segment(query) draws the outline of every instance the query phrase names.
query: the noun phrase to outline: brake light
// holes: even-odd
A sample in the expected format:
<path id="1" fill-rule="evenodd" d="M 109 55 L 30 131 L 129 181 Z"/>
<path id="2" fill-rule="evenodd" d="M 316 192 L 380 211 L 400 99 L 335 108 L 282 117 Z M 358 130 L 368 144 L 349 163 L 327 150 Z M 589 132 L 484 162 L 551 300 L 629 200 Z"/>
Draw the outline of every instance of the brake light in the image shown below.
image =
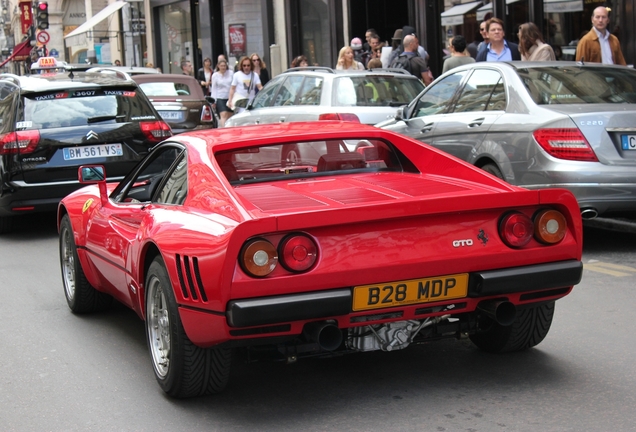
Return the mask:
<path id="1" fill-rule="evenodd" d="M 207 105 L 203 105 L 202 111 L 201 114 L 201 121 L 204 122 L 209 122 L 213 120 L 213 117 L 211 108 Z"/>
<path id="2" fill-rule="evenodd" d="M 319 120 L 328 120 L 347 121 L 360 123 L 358 116 L 352 113 L 324 113 L 319 115 Z"/>
<path id="3" fill-rule="evenodd" d="M 276 249 L 269 241 L 261 238 L 257 238 L 249 241 L 244 245 L 239 256 L 241 266 L 245 272 L 252 276 L 261 277 L 267 276 L 276 268 L 278 261 L 278 257 Z"/>
<path id="4" fill-rule="evenodd" d="M 499 233 L 504 243 L 513 248 L 519 248 L 528 244 L 533 237 L 534 229 L 533 223 L 529 217 L 522 213 L 514 212 L 506 215 L 501 221 L 499 227 Z"/>
<path id="5" fill-rule="evenodd" d="M 25 131 L 13 132 L 1 135 L 0 136 L 0 154 L 24 154 L 31 153 L 36 149 L 40 139 L 40 134 L 38 130 L 29 130 Z"/>
<path id="6" fill-rule="evenodd" d="M 168 124 L 162 121 L 151 121 L 149 122 L 140 122 L 140 127 L 145 136 L 152 142 L 159 142 L 166 138 L 172 136 L 171 130 Z"/>
<path id="7" fill-rule="evenodd" d="M 548 209 L 544 209 L 537 213 L 534 218 L 534 222 L 535 226 L 534 231 L 535 238 L 539 241 L 548 244 L 554 244 L 560 242 L 565 236 L 567 229 L 567 225 L 566 220 L 563 214 L 556 210 Z"/>
<path id="8" fill-rule="evenodd" d="M 293 234 L 283 239 L 279 246 L 279 255 L 281 264 L 288 270 L 295 272 L 302 272 L 311 268 L 317 260 L 318 249 L 313 239 L 305 235 L 299 234 Z"/>
<path id="9" fill-rule="evenodd" d="M 542 148 L 552 156 L 560 159 L 582 161 L 592 161 L 597 162 L 598 160 L 593 150 L 579 129 L 575 128 L 553 128 L 551 129 L 542 129 L 536 130 L 533 134 L 535 139 Z"/>

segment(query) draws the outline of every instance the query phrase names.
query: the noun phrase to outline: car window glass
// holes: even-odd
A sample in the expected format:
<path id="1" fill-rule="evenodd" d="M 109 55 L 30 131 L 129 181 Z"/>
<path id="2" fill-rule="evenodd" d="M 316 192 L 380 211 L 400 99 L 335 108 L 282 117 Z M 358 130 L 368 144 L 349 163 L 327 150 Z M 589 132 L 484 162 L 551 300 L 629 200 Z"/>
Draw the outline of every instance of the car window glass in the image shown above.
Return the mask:
<path id="1" fill-rule="evenodd" d="M 42 129 L 73 126 L 83 126 L 95 123 L 103 124 L 128 122 L 142 120 L 151 120 L 156 118 L 151 105 L 143 100 L 139 90 L 130 88 L 118 89 L 103 88 L 88 90 L 62 90 L 44 93 L 32 93 L 24 96 L 24 121 L 27 129 Z"/>
<path id="2" fill-rule="evenodd" d="M 150 156 L 142 162 L 143 163 L 121 182 L 111 195 L 111 197 L 114 201 L 122 203 L 130 203 L 149 202 L 171 166 L 183 151 L 181 148 L 165 145 L 152 152 Z"/>
<path id="3" fill-rule="evenodd" d="M 440 81 L 436 83 L 427 90 L 417 102 L 412 117 L 419 117 L 441 113 L 445 111 L 451 101 L 454 94 L 468 71 L 462 71 L 450 75 L 444 78 Z"/>
<path id="4" fill-rule="evenodd" d="M 335 79 L 334 90 L 334 105 L 339 106 L 398 106 L 407 104 L 417 96 L 424 88 L 420 80 L 397 76 L 385 75 L 379 76 L 363 75 L 358 77 L 342 77 Z"/>
<path id="5" fill-rule="evenodd" d="M 534 102 L 541 105 L 554 104 L 590 104 L 613 103 L 636 103 L 636 72 L 631 68 L 610 68 L 599 66 L 589 66 L 585 67 L 571 66 L 561 67 L 541 67 L 521 69 L 517 72 Z"/>
<path id="6" fill-rule="evenodd" d="M 164 182 L 158 197 L 157 202 L 161 204 L 170 204 L 179 205 L 183 204 L 187 195 L 187 159 L 183 153 L 180 159 L 173 170 L 168 176 Z"/>
<path id="7" fill-rule="evenodd" d="M 270 106 L 273 100 L 274 95 L 278 92 L 279 86 L 275 83 L 271 82 L 262 89 L 264 90 L 259 91 L 252 103 L 251 108 L 260 108 Z"/>
<path id="8" fill-rule="evenodd" d="M 301 89 L 299 93 L 298 105 L 319 105 L 320 103 L 321 94 L 323 79 L 318 77 L 306 77 L 304 81 Z"/>
<path id="9" fill-rule="evenodd" d="M 140 83 L 139 85 L 146 95 L 150 97 L 155 96 L 169 96 L 190 95 L 191 93 L 190 89 L 188 85 L 183 83 L 163 82 L 149 82 L 147 83 Z"/>
<path id="10" fill-rule="evenodd" d="M 283 83 L 278 93 L 275 98 L 273 106 L 279 106 L 294 105 L 299 90 L 303 80 L 303 76 L 289 76 Z"/>
<path id="11" fill-rule="evenodd" d="M 13 131 L 13 121 L 15 117 L 15 105 L 14 103 L 17 96 L 19 94 L 17 85 L 7 82 L 0 82 L 0 133 L 5 133 Z"/>
<path id="12" fill-rule="evenodd" d="M 272 144 L 215 153 L 215 159 L 221 171 L 232 184 L 308 178 L 327 175 L 361 173 L 380 171 L 394 171 L 417 172 L 416 167 L 389 143 L 383 140 L 359 138 L 360 139 L 333 139 L 324 141 L 312 141 L 290 142 L 282 144 Z"/>
<path id="13" fill-rule="evenodd" d="M 454 108 L 454 112 L 470 112 L 485 111 L 488 107 L 489 102 L 497 84 L 501 82 L 501 77 L 500 73 L 494 70 L 482 69 L 476 69 L 468 79 Z M 501 97 L 501 88 L 498 93 L 500 99 Z"/>

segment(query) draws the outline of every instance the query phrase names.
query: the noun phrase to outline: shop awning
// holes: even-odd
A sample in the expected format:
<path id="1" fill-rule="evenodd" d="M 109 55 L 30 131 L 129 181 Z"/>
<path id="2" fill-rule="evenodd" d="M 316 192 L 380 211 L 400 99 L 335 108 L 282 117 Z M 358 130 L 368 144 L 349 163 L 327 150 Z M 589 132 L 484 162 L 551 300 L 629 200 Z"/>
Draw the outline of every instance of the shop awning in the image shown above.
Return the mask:
<path id="1" fill-rule="evenodd" d="M 493 10 L 493 6 L 492 2 L 487 4 L 486 4 L 479 8 L 476 13 L 476 18 L 478 22 L 483 21 L 487 13 L 492 13 Z M 512 4 L 522 0 L 506 0 L 506 5 Z"/>
<path id="2" fill-rule="evenodd" d="M 74 36 L 87 32 L 91 30 L 98 24 L 110 16 L 114 13 L 118 11 L 128 3 L 124 1 L 117 1 L 110 4 L 105 8 L 93 16 L 83 24 L 78 27 L 74 30 L 65 36 L 65 39 Z"/>
<path id="3" fill-rule="evenodd" d="M 544 13 L 556 13 L 573 12 L 584 11 L 583 0 L 544 0 Z"/>
<path id="4" fill-rule="evenodd" d="M 442 13 L 441 14 L 441 25 L 445 26 L 458 25 L 463 25 L 464 21 L 464 15 L 469 12 L 481 5 L 482 3 L 481 1 L 477 1 L 468 3 L 456 5 Z"/>
<path id="5" fill-rule="evenodd" d="M 14 47 L 11 55 L 5 60 L 0 64 L 0 68 L 3 66 L 10 61 L 23 61 L 29 59 L 32 48 L 31 44 L 29 39 L 26 39 Z"/>

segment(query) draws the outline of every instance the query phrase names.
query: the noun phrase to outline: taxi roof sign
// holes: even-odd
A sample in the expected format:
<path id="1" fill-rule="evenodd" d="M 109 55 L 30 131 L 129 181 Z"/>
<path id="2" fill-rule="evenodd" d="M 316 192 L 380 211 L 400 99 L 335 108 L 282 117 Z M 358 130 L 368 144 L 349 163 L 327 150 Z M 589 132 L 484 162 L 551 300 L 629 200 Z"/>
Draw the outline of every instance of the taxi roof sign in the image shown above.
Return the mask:
<path id="1" fill-rule="evenodd" d="M 57 62 L 57 60 L 53 57 L 42 57 L 38 59 L 37 66 L 41 68 L 47 68 L 58 67 Z"/>
<path id="2" fill-rule="evenodd" d="M 63 61 L 59 61 L 53 57 L 40 57 L 37 62 L 33 63 L 31 66 L 31 72 L 40 74 L 44 73 L 48 73 L 63 72 L 69 69 L 67 63 Z"/>

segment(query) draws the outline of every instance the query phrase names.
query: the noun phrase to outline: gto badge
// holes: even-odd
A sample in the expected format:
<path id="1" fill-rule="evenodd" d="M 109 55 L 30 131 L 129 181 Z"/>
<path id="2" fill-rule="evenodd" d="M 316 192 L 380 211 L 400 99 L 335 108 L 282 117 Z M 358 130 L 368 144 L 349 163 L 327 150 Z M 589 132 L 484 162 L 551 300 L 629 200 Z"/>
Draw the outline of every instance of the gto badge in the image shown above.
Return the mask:
<path id="1" fill-rule="evenodd" d="M 91 205 L 94 201 L 92 198 L 89 198 L 84 204 L 82 209 L 82 213 L 84 213 L 89 209 Z"/>
<path id="2" fill-rule="evenodd" d="M 472 246 L 473 244 L 473 240 L 471 239 L 466 239 L 462 240 L 454 240 L 453 243 L 452 242 L 454 248 L 465 246 Z"/>

